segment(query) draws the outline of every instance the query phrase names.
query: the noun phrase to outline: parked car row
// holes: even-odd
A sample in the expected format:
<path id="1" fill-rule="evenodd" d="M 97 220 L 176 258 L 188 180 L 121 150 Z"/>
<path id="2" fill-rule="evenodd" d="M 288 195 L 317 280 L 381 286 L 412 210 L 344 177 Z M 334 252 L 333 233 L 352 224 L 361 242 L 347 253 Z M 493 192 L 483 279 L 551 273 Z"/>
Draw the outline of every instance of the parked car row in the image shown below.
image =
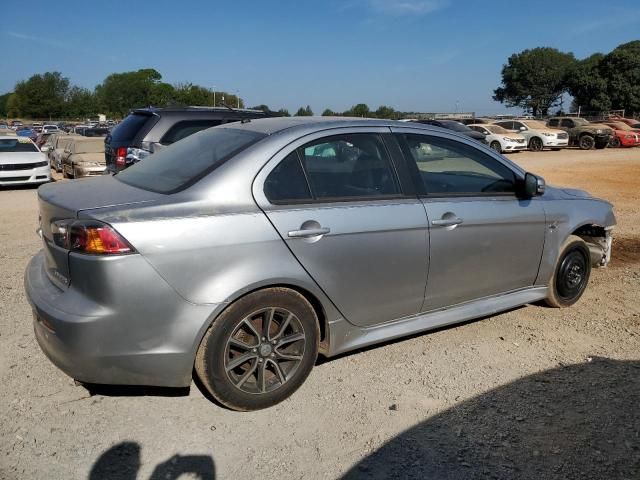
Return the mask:
<path id="1" fill-rule="evenodd" d="M 435 125 L 462 133 L 473 138 L 469 130 L 482 134 L 482 141 L 497 151 L 504 153 L 520 151 L 526 149 L 533 151 L 541 151 L 545 149 L 558 150 L 572 145 L 582 150 L 640 146 L 640 124 L 637 120 L 614 117 L 598 122 L 591 122 L 581 117 L 552 117 L 545 122 L 529 118 L 496 120 L 484 118 L 478 118 L 454 120 L 409 120 L 420 123 Z M 491 125 L 501 126 L 503 130 L 497 131 Z"/>

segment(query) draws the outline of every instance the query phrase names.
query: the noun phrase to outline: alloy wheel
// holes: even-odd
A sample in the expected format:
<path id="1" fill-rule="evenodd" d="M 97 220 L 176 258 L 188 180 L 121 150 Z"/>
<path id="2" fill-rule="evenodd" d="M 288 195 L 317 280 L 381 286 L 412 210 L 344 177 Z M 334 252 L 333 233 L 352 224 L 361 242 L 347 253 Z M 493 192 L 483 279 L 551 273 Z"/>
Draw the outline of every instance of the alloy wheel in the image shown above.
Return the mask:
<path id="1" fill-rule="evenodd" d="M 293 377 L 303 358 L 306 345 L 306 337 L 303 325 L 293 313 L 283 308 L 272 307 L 259 310 L 247 316 L 240 321 L 226 342 L 224 358 L 224 368 L 227 376 L 233 385 L 245 393 L 262 394 L 276 390 L 284 385 Z"/>
<path id="2" fill-rule="evenodd" d="M 537 137 L 533 137 L 530 141 L 529 146 L 530 150 L 535 151 L 541 151 L 543 148 L 543 143 L 541 139 Z"/>

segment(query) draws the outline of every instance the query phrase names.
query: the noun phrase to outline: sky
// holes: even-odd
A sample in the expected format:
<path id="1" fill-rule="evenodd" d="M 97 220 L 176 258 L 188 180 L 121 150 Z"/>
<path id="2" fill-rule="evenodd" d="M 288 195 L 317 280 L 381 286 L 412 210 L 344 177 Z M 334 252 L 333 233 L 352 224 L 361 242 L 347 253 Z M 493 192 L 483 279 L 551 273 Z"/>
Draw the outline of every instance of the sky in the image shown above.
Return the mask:
<path id="1" fill-rule="evenodd" d="M 101 2 L 67 0 L 60 2 L 32 0 L 28 3 L 9 1 L 2 6 L 0 93 L 11 91 L 16 82 L 39 72 L 59 71 L 75 84 L 92 89 L 111 73 L 155 67 L 169 83 L 188 82 L 241 95 L 247 106 L 266 104 L 273 109 L 286 108 L 293 112 L 308 103 L 317 115 L 327 108 L 341 112 L 360 102 L 374 109 L 383 104 L 402 111 L 435 112 L 473 111 L 479 114 L 504 113 L 507 109 L 492 99 L 492 92 L 500 83 L 500 69 L 512 53 L 541 46 L 554 47 L 583 58 L 597 52 L 607 53 L 620 44 L 640 38 L 640 4 L 635 0 L 579 0 L 526 2 L 519 0 L 431 0 L 217 1 L 113 0 Z"/>

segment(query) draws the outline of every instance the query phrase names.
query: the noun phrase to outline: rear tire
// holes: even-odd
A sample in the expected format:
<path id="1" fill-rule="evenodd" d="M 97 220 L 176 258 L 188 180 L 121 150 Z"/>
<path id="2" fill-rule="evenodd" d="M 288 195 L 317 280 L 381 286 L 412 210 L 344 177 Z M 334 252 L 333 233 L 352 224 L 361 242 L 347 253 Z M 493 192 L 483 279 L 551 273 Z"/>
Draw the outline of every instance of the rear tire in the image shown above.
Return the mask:
<path id="1" fill-rule="evenodd" d="M 233 303 L 215 320 L 202 339 L 195 360 L 195 370 L 203 385 L 218 402 L 233 410 L 246 411 L 268 408 L 286 399 L 298 389 L 308 376 L 316 361 L 320 336 L 317 317 L 314 309 L 304 296 L 290 289 L 277 287 L 257 291 L 249 294 Z"/>
<path id="2" fill-rule="evenodd" d="M 595 141 L 593 137 L 589 135 L 583 135 L 579 140 L 579 148 L 583 150 L 588 150 L 593 149 L 595 145 Z"/>
<path id="3" fill-rule="evenodd" d="M 548 285 L 549 295 L 545 301 L 547 305 L 556 308 L 562 308 L 570 306 L 577 302 L 581 297 L 587 286 L 591 270 L 591 261 L 589 249 L 586 243 L 578 236 L 570 235 L 560 249 L 560 253 L 558 257 L 553 275 Z"/>
<path id="4" fill-rule="evenodd" d="M 529 149 L 532 151 L 542 151 L 544 146 L 543 143 L 542 139 L 538 137 L 532 137 L 529 142 Z"/>

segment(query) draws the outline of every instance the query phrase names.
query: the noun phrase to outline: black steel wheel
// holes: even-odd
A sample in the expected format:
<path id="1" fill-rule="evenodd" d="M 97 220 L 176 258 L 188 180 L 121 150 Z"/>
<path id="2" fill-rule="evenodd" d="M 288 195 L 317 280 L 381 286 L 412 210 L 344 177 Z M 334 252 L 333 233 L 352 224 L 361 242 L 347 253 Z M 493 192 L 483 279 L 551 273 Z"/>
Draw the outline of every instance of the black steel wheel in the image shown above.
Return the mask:
<path id="1" fill-rule="evenodd" d="M 543 149 L 543 142 L 541 138 L 537 137 L 532 137 L 529 142 L 529 149 L 532 151 L 542 151 Z"/>
<path id="2" fill-rule="evenodd" d="M 579 140 L 579 148 L 583 150 L 589 150 L 594 148 L 595 146 L 595 141 L 593 137 L 589 135 L 583 135 Z"/>
<path id="3" fill-rule="evenodd" d="M 492 143 L 491 141 L 490 148 L 492 149 L 499 153 L 503 152 L 502 151 L 502 148 L 500 143 L 497 141 L 493 141 Z"/>
<path id="4" fill-rule="evenodd" d="M 585 291 L 590 276 L 591 268 L 591 264 L 590 253 L 587 245 L 580 237 L 574 236 L 570 236 L 564 244 L 560 253 L 554 274 L 549 284 L 549 296 L 546 301 L 550 306 L 557 307 L 566 307 L 572 305 L 577 302 Z"/>
<path id="5" fill-rule="evenodd" d="M 247 411 L 265 408 L 276 404 L 290 396 L 304 381 L 313 367 L 317 356 L 319 337 L 317 318 L 314 309 L 304 297 L 297 292 L 282 288 L 270 288 L 252 293 L 240 299 L 223 312 L 206 333 L 202 341 L 196 357 L 195 368 L 199 378 L 214 398 L 231 409 Z"/>

